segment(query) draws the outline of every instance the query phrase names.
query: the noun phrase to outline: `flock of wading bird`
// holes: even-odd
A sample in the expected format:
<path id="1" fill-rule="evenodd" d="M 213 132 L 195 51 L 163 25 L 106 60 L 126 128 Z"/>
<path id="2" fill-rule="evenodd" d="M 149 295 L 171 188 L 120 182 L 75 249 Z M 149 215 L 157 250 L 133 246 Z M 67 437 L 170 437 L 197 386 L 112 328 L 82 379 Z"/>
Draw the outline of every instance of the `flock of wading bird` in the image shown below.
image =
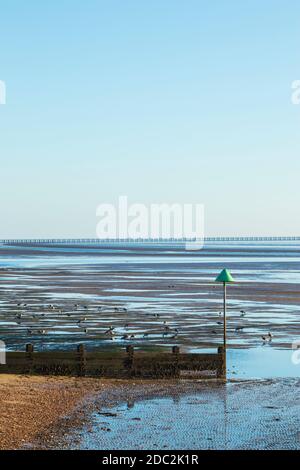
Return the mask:
<path id="1" fill-rule="evenodd" d="M 126 341 L 136 339 L 136 334 L 130 332 L 121 334 L 116 332 L 116 327 L 112 326 L 102 329 L 102 334 L 108 339 L 113 340 L 116 338 Z M 62 307 L 51 304 L 44 306 L 44 313 L 31 313 L 31 320 L 46 317 L 46 312 L 54 312 L 71 318 L 72 314 L 70 311 L 65 311 Z M 164 338 L 177 339 L 180 334 L 178 328 L 174 328 L 170 327 L 165 319 L 160 324 L 160 335 Z M 28 320 L 28 314 L 32 308 L 25 303 L 18 303 L 16 307 L 24 312 L 18 311 L 15 315 L 15 317 L 17 324 L 22 325 L 23 320 L 25 320 L 24 315 L 26 315 L 26 320 Z M 90 331 L 86 325 L 90 320 L 87 316 L 81 315 L 79 319 L 76 320 L 76 324 L 84 334 L 88 334 Z M 38 335 L 45 335 L 51 330 L 43 328 L 27 328 L 27 336 Z M 89 306 L 85 305 L 76 304 L 71 308 L 77 313 L 89 312 Z M 263 343 L 267 343 L 272 341 L 273 336 L 270 332 L 261 336 Z M 113 312 L 118 313 L 122 312 L 125 314 L 129 311 L 124 307 L 113 307 Z M 244 326 L 240 325 L 235 327 L 235 332 L 238 333 L 243 332 Z M 152 334 L 146 331 L 140 336 L 144 339 L 148 339 Z M 130 323 L 126 323 L 122 326 L 125 331 L 130 329 L 133 325 Z M 107 307 L 97 306 L 95 311 L 99 312 L 103 311 Z M 244 318 L 246 314 L 245 310 L 240 310 L 240 318 Z M 158 313 L 148 314 L 158 319 L 162 316 Z M 223 325 L 223 320 L 217 320 L 216 325 Z M 210 332 L 215 335 L 218 332 L 214 329 Z M 219 312 L 219 317 L 223 317 L 223 312 Z"/>
<path id="2" fill-rule="evenodd" d="M 72 313 L 69 311 L 65 311 L 62 307 L 50 304 L 44 307 L 43 313 L 31 313 L 30 318 L 33 320 L 37 320 L 40 318 L 45 318 L 48 312 L 55 312 L 61 315 L 65 315 L 68 317 L 72 317 Z M 101 329 L 102 334 L 109 339 L 113 340 L 117 338 L 123 340 L 132 340 L 136 338 L 136 334 L 132 333 L 118 334 L 116 327 L 110 326 L 107 328 Z M 23 321 L 28 320 L 28 314 L 32 308 L 25 303 L 17 303 L 17 309 L 23 309 L 23 312 L 19 312 L 15 314 L 15 317 L 17 324 L 22 325 Z M 163 321 L 161 325 L 160 332 L 163 338 L 168 336 L 171 339 L 176 339 L 179 333 L 178 328 L 171 328 L 167 323 L 167 321 Z M 75 320 L 78 328 L 80 328 L 83 333 L 87 334 L 92 331 L 85 325 L 91 321 L 87 316 L 81 315 L 80 318 Z M 52 330 L 51 329 L 27 328 L 27 336 L 38 335 L 45 335 Z M 86 314 L 90 311 L 87 305 L 74 304 L 72 308 L 76 313 L 80 312 Z M 124 307 L 113 307 L 113 313 L 126 313 L 129 311 Z M 122 326 L 124 330 L 128 330 L 135 325 L 131 323 L 126 323 Z M 148 332 L 144 332 L 141 338 L 146 339 L 152 334 Z M 107 307 L 99 306 L 95 309 L 99 312 L 103 311 Z M 153 316 L 160 319 L 160 314 L 153 314 Z"/>

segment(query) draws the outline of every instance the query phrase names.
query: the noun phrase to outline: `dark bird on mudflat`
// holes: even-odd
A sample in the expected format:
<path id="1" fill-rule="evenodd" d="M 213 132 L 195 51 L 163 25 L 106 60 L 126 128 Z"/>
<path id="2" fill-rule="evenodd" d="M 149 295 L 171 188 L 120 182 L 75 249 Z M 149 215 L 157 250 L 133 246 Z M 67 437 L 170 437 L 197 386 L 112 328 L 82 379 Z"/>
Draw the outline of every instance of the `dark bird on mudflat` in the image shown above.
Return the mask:
<path id="1" fill-rule="evenodd" d="M 236 332 L 241 331 L 245 328 L 243 326 L 239 326 L 235 328 L 235 330 Z"/>
<path id="2" fill-rule="evenodd" d="M 268 342 L 272 341 L 273 336 L 270 332 L 266 335 L 264 335 L 261 337 L 264 342 Z"/>
<path id="3" fill-rule="evenodd" d="M 115 328 L 111 326 L 109 328 L 105 333 L 105 335 L 109 335 L 113 334 L 113 332 Z"/>

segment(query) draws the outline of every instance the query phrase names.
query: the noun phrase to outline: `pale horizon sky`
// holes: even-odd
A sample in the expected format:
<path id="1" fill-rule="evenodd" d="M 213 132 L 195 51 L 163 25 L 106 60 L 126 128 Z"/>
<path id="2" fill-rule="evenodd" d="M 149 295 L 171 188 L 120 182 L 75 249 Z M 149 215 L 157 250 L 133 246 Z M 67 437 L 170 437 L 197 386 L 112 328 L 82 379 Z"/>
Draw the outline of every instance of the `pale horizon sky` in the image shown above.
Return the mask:
<path id="1" fill-rule="evenodd" d="M 291 83 L 300 78 L 300 3 L 295 0 L 236 1 L 165 0 L 141 1 L 64 0 L 52 2 L 5 0 L 1 3 L 0 54 L 0 80 L 6 81 L 7 103 L 0 106 L 1 214 L 0 238 L 96 237 L 96 208 L 101 203 L 116 203 L 120 195 L 127 195 L 131 203 L 202 203 L 205 207 L 205 235 L 300 235 L 300 221 L 298 215 L 300 162 L 300 107 L 291 104 Z"/>

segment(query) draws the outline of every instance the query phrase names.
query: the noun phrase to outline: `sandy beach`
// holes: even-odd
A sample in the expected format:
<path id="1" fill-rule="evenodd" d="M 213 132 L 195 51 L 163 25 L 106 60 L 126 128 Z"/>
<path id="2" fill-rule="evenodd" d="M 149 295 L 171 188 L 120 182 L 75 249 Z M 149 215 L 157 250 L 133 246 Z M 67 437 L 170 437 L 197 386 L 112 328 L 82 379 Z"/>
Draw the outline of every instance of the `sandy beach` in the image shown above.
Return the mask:
<path id="1" fill-rule="evenodd" d="M 143 381 L 139 380 L 133 381 L 81 378 L 41 376 L 27 376 L 0 374 L 0 450 L 23 449 L 46 449 L 65 448 L 69 447 L 70 443 L 74 446 L 80 444 L 80 439 L 71 433 L 75 431 L 91 427 L 91 416 L 94 411 L 106 407 L 112 407 L 123 401 L 130 402 L 145 398 L 186 393 L 195 391 L 198 387 L 202 388 L 206 385 L 192 382 L 166 381 Z"/>
<path id="2" fill-rule="evenodd" d="M 53 426 L 64 416 L 73 412 L 86 400 L 100 389 L 102 385 L 96 381 L 92 381 L 88 379 L 81 379 L 62 377 L 34 377 L 0 374 L 0 449 L 17 449 L 23 447 L 26 443 L 35 440 L 39 434 L 45 432 Z"/>

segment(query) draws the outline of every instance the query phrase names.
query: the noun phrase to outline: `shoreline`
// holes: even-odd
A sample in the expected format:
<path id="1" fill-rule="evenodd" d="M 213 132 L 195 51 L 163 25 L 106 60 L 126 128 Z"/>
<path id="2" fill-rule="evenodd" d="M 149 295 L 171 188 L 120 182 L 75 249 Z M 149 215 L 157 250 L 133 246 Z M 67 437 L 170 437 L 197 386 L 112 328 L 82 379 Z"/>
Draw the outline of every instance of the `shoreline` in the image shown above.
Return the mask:
<path id="1" fill-rule="evenodd" d="M 185 380 L 125 380 L 94 378 L 74 378 L 55 376 L 27 376 L 0 374 L 0 450 L 45 450 L 66 449 L 73 445 L 78 445 L 80 441 L 78 434 L 84 429 L 90 429 L 93 413 L 105 408 L 110 408 L 124 402 L 148 400 L 155 397 L 160 398 L 167 396 L 181 396 L 198 391 L 217 388 L 224 386 L 222 380 L 197 381 Z"/>
<path id="2" fill-rule="evenodd" d="M 295 427 L 298 421 L 299 405 L 295 400 L 294 396 L 299 384 L 299 379 L 270 379 L 256 380 L 206 381 L 175 380 L 171 381 L 102 381 L 102 388 L 87 400 L 70 415 L 59 420 L 51 427 L 38 435 L 31 445 L 23 448 L 38 450 L 114 450 L 147 449 L 151 450 L 167 448 L 174 450 L 183 448 L 194 449 L 206 449 L 241 448 L 254 449 L 288 448 L 299 449 L 298 431 Z M 224 447 L 222 440 L 223 432 L 228 433 L 228 440 Z M 149 440 L 150 429 L 154 432 Z M 186 440 L 187 435 L 191 436 Z"/>
<path id="3" fill-rule="evenodd" d="M 163 449 L 178 450 L 187 449 L 191 450 L 254 449 L 260 450 L 283 449 L 300 449 L 298 427 L 299 405 L 295 400 L 295 392 L 299 385 L 299 379 L 262 379 L 260 380 L 242 380 L 225 382 L 167 381 L 147 382 L 149 381 L 117 382 L 106 387 L 90 401 L 89 405 L 75 413 L 67 420 L 63 420 L 47 432 L 40 435 L 40 441 L 36 440 L 31 448 L 37 450 L 152 450 Z"/>
<path id="4" fill-rule="evenodd" d="M 160 435 L 156 439 L 155 448 L 166 447 L 166 439 L 171 438 L 176 421 L 182 426 L 181 432 L 185 433 L 185 420 L 181 423 L 171 409 L 160 424 L 154 423 L 151 414 L 148 422 L 147 413 L 153 409 L 163 405 L 166 401 L 172 406 L 198 415 L 195 432 L 202 433 L 198 449 L 221 445 L 218 442 L 219 436 L 206 442 L 207 437 L 203 438 L 202 424 L 211 419 L 218 419 L 218 426 L 224 426 L 223 407 L 229 407 L 227 412 L 229 431 L 235 433 L 236 425 L 245 421 L 245 414 L 251 413 L 253 430 L 267 420 L 262 430 L 272 445 L 278 445 L 277 436 L 281 428 L 291 436 L 288 445 L 298 449 L 299 445 L 292 436 L 298 434 L 294 427 L 299 405 L 294 400 L 294 395 L 300 383 L 299 378 L 232 379 L 227 381 L 217 380 L 121 380 L 56 377 L 52 376 L 36 377 L 10 376 L 2 374 L 0 378 L 0 450 L 48 450 L 107 449 L 108 442 L 114 449 L 127 450 L 130 436 L 124 435 L 125 442 L 120 447 L 119 436 L 129 426 L 136 439 L 135 448 L 143 448 L 143 437 L 139 432 L 148 433 L 150 428 L 154 426 Z M 255 438 L 243 444 L 249 447 L 258 445 Z M 274 433 L 267 423 L 276 423 L 277 429 Z M 214 412 L 208 412 L 207 406 L 216 408 Z M 174 450 L 180 447 L 178 443 L 174 442 Z M 239 412 L 235 405 L 239 402 Z"/>
<path id="5" fill-rule="evenodd" d="M 102 382 L 102 388 L 96 392 L 75 409 L 71 415 L 63 417 L 46 431 L 39 433 L 31 443 L 24 448 L 35 450 L 63 450 L 76 449 L 80 448 L 81 441 L 83 436 L 88 433 L 92 433 L 95 415 L 103 416 L 103 420 L 110 414 L 109 410 L 119 406 L 123 403 L 126 403 L 128 408 L 134 407 L 135 402 L 139 402 L 168 397 L 177 398 L 197 392 L 207 390 L 213 390 L 224 386 L 224 380 L 203 380 L 199 381 L 171 379 L 151 380 L 126 380 L 118 379 L 114 380 L 102 379 L 94 379 Z M 110 431 L 106 427 L 103 431 Z M 115 413 L 111 413 L 113 419 Z"/>

